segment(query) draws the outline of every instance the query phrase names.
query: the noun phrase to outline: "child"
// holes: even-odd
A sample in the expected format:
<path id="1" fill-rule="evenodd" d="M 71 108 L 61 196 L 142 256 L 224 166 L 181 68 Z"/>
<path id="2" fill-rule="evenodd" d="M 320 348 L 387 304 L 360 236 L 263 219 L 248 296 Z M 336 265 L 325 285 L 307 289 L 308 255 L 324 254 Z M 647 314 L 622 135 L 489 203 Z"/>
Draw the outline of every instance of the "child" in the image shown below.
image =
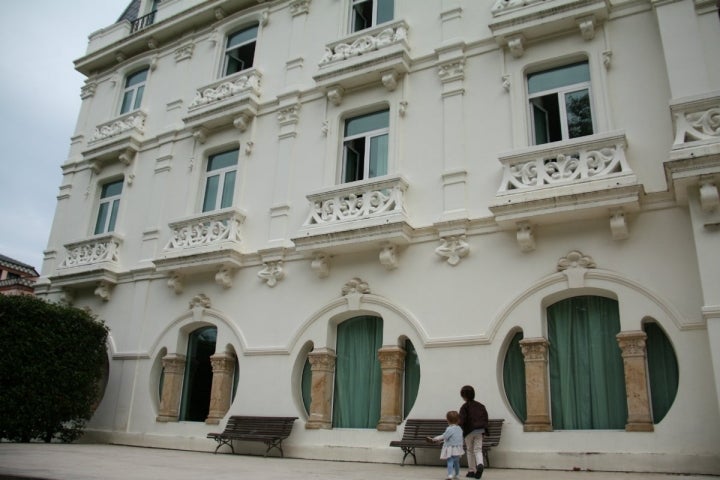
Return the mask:
<path id="1" fill-rule="evenodd" d="M 438 442 L 443 441 L 440 458 L 447 461 L 448 480 L 458 479 L 460 471 L 460 459 L 464 452 L 463 445 L 463 434 L 462 429 L 458 426 L 459 416 L 458 411 L 449 411 L 446 415 L 448 426 L 443 434 L 433 437 L 427 437 L 427 441 Z"/>
<path id="2" fill-rule="evenodd" d="M 481 479 L 484 470 L 482 444 L 484 433 L 488 425 L 488 413 L 484 405 L 475 400 L 475 392 L 472 386 L 466 385 L 461 388 L 461 396 L 465 403 L 461 406 L 459 416 L 459 424 L 462 429 L 464 434 L 468 465 L 468 472 L 467 477 Z"/>

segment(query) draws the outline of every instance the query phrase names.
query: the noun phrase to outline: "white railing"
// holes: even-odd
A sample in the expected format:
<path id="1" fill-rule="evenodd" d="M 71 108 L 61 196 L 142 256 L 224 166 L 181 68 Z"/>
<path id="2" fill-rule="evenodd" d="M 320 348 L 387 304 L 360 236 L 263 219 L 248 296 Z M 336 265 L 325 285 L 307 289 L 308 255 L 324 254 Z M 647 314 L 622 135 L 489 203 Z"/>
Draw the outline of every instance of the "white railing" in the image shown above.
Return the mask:
<path id="1" fill-rule="evenodd" d="M 633 175 L 625 156 L 626 140 L 624 134 L 613 133 L 590 136 L 563 142 L 558 142 L 531 148 L 520 152 L 503 155 L 499 158 L 503 166 L 503 178 L 498 194 L 525 191 L 558 185 L 565 185 L 616 176 Z"/>
<path id="2" fill-rule="evenodd" d="M 404 21 L 398 21 L 348 37 L 338 42 L 334 42 L 326 46 L 325 53 L 318 64 L 322 67 L 353 57 L 369 53 L 397 43 L 406 41 L 408 28 Z"/>
<path id="3" fill-rule="evenodd" d="M 239 72 L 197 90 L 195 97 L 188 108 L 191 111 L 227 98 L 244 94 L 249 94 L 260 95 L 260 84 L 262 76 L 260 72 L 254 68 Z"/>
<path id="4" fill-rule="evenodd" d="M 312 226 L 335 224 L 356 220 L 375 218 L 393 214 L 405 214 L 404 197 L 408 184 L 401 176 L 393 175 L 340 185 L 325 191 L 311 194 L 306 197 L 311 205 L 311 211 L 304 225 L 305 227 Z"/>
<path id="5" fill-rule="evenodd" d="M 65 258 L 58 268 L 68 268 L 86 266 L 106 262 L 118 264 L 119 262 L 118 249 L 123 240 L 118 235 L 111 233 L 68 244 L 65 245 Z"/>
<path id="6" fill-rule="evenodd" d="M 239 210 L 235 208 L 227 208 L 220 210 L 205 213 L 170 223 L 169 226 L 171 231 L 170 239 L 165 247 L 165 252 L 174 252 L 197 247 L 212 246 L 218 246 L 227 242 L 239 243 L 241 241 L 240 228 L 246 216 Z"/>
<path id="7" fill-rule="evenodd" d="M 496 0 L 491 10 L 494 15 L 514 10 L 545 1 L 546 0 Z"/>
<path id="8" fill-rule="evenodd" d="M 107 138 L 119 135 L 126 132 L 136 132 L 140 134 L 144 132 L 146 117 L 146 113 L 140 109 L 123 115 L 103 124 L 97 126 L 88 143 L 98 142 Z"/>
<path id="9" fill-rule="evenodd" d="M 705 140 L 711 140 L 720 141 L 720 92 L 713 92 L 709 95 L 677 100 L 671 103 L 671 107 L 675 128 L 675 135 L 674 146 L 689 142 Z"/>

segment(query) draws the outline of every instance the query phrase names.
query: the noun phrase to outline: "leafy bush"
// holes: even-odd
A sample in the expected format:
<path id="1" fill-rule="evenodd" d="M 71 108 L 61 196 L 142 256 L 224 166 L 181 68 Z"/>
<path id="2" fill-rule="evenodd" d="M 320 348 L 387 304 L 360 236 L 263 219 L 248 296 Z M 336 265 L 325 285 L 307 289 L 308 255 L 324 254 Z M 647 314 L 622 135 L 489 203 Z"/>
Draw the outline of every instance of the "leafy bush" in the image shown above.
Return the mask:
<path id="1" fill-rule="evenodd" d="M 0 438 L 13 441 L 28 442 L 37 438 L 49 443 L 54 439 L 69 442 L 81 436 L 86 422 L 91 416 L 98 400 L 99 386 L 106 360 L 107 327 L 86 311 L 58 304 L 52 304 L 31 296 L 0 296 L 0 417 Z"/>

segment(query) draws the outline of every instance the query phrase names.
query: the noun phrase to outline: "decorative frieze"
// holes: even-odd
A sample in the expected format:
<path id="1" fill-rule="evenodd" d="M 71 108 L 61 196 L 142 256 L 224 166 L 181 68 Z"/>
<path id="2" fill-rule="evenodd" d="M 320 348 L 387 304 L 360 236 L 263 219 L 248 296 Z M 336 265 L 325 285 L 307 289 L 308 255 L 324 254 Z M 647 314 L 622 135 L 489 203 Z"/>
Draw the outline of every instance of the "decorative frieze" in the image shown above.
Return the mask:
<path id="1" fill-rule="evenodd" d="M 544 2 L 546 0 L 496 0 L 491 10 L 494 15 L 514 10 L 528 6 L 538 3 Z"/>
<path id="2" fill-rule="evenodd" d="M 232 208 L 208 213 L 175 222 L 169 224 L 170 230 L 170 239 L 165 247 L 165 251 L 175 251 L 197 247 L 217 245 L 227 242 L 241 242 L 240 228 L 245 218 L 244 214 L 239 210 Z"/>
<path id="3" fill-rule="evenodd" d="M 80 241 L 65 245 L 66 254 L 64 259 L 58 268 L 68 268 L 86 266 L 101 263 L 109 262 L 115 264 L 119 264 L 119 247 L 123 240 L 117 234 L 109 234 Z"/>
<path id="4" fill-rule="evenodd" d="M 327 46 L 324 56 L 320 60 L 319 65 L 322 66 L 364 54 L 381 49 L 393 44 L 407 40 L 407 27 L 404 23 L 397 25 L 388 27 L 375 34 L 364 35 L 354 40 L 350 43 L 340 43 Z"/>
<path id="5" fill-rule="evenodd" d="M 189 106 L 189 110 L 191 110 L 232 97 L 247 94 L 260 95 L 260 85 L 262 76 L 259 71 L 255 69 L 239 72 L 239 73 L 215 83 L 197 90 L 193 101 Z"/>
<path id="6" fill-rule="evenodd" d="M 146 114 L 141 109 L 122 116 L 111 121 L 97 126 L 89 141 L 90 144 L 112 137 L 119 135 L 125 132 L 134 131 L 143 134 L 145 126 Z"/>
<path id="7" fill-rule="evenodd" d="M 440 79 L 443 83 L 458 80 L 464 80 L 464 72 L 465 62 L 463 58 L 458 60 L 443 64 L 438 67 L 438 75 Z"/>
<path id="8" fill-rule="evenodd" d="M 404 197 L 408 184 L 402 177 L 394 176 L 390 177 L 377 177 L 371 181 L 355 182 L 340 186 L 328 192 L 308 195 L 307 197 L 311 204 L 311 212 L 303 226 L 324 225 L 376 217 L 396 213 L 404 213 Z"/>

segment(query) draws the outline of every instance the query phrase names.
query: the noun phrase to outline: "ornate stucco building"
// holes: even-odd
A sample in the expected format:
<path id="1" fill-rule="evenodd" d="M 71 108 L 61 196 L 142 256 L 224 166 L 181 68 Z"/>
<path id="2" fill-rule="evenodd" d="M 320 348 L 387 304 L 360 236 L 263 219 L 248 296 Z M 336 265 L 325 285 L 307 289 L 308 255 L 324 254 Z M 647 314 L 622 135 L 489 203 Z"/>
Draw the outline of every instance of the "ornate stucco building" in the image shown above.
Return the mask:
<path id="1" fill-rule="evenodd" d="M 294 457 L 399 462 L 402 454 L 388 443 L 401 437 L 404 418 L 440 418 L 460 405 L 459 387 L 471 383 L 493 418 L 505 419 L 501 444 L 492 453 L 493 466 L 720 473 L 720 60 L 720 20 L 713 0 L 134 0 L 116 23 L 90 35 L 87 51 L 74 65 L 85 77 L 80 114 L 63 171 L 55 219 L 36 292 L 90 309 L 110 325 L 108 385 L 88 430 L 88 438 L 128 444 L 202 450 L 215 448 L 205 434 L 220 429 L 232 414 L 298 416 L 284 452 Z M 436 452 L 422 452 L 420 460 L 437 463 Z M 242 444 L 239 451 L 258 452 L 259 445 Z"/>

